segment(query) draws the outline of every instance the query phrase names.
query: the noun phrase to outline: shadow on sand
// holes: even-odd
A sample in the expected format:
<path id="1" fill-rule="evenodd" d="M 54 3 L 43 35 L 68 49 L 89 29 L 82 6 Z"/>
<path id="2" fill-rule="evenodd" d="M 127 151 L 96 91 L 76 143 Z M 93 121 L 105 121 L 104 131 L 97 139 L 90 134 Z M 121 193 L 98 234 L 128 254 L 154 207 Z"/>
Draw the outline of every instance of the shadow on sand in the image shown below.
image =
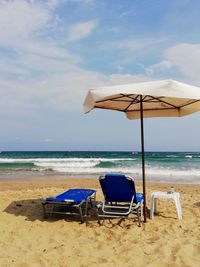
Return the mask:
<path id="1" fill-rule="evenodd" d="M 193 204 L 195 205 L 193 206 L 200 207 L 200 202 L 197 202 Z"/>
<path id="2" fill-rule="evenodd" d="M 26 220 L 30 221 L 34 221 L 38 220 L 43 222 L 44 221 L 53 222 L 58 220 L 63 219 L 66 221 L 76 221 L 81 223 L 80 218 L 77 214 L 77 216 L 64 215 L 60 214 L 56 214 L 56 216 L 49 216 L 48 218 L 44 218 L 44 215 L 42 205 L 42 200 L 40 199 L 24 199 L 26 200 L 15 201 L 11 202 L 4 210 L 4 212 L 15 215 L 16 216 L 22 216 L 26 217 Z M 87 221 L 97 221 L 97 216 L 96 211 L 94 208 L 89 210 L 89 216 L 87 217 Z"/>
<path id="3" fill-rule="evenodd" d="M 27 221 L 29 221 L 33 222 L 37 220 L 38 220 L 42 222 L 48 222 L 50 223 L 63 219 L 68 222 L 73 221 L 80 223 L 81 223 L 80 218 L 79 216 L 73 216 L 58 214 L 44 218 L 44 215 L 42 205 L 42 200 L 40 199 L 24 199 L 26 200 L 15 201 L 11 202 L 4 210 L 4 212 L 17 216 L 21 216 L 25 217 Z M 129 228 L 132 226 L 137 225 L 137 220 L 134 218 L 128 219 L 124 225 L 124 219 L 108 219 L 101 218 L 101 222 L 100 225 L 105 227 L 108 228 L 112 228 L 116 226 L 125 227 L 125 228 Z M 97 209 L 95 208 L 90 208 L 88 214 L 89 212 L 87 219 L 86 218 L 86 223 L 91 222 L 96 222 L 97 227 L 98 226 Z M 148 211 L 148 217 L 149 215 L 149 209 Z"/>

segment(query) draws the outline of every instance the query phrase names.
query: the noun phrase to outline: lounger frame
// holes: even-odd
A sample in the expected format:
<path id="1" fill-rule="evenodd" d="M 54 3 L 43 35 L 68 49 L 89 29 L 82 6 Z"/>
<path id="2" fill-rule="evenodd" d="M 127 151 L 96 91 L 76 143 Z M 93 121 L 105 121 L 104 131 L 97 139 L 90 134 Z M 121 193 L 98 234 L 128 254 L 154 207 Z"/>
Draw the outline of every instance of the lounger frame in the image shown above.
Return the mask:
<path id="1" fill-rule="evenodd" d="M 50 201 L 44 200 L 42 203 L 44 218 L 48 218 L 48 217 L 53 215 L 54 214 L 70 215 L 80 216 L 80 219 L 82 223 L 87 220 L 88 214 L 88 213 L 89 204 L 91 208 L 96 206 L 96 191 L 86 199 L 77 204 L 72 201 L 66 201 L 62 202 L 54 201 Z M 63 211 L 59 211 L 59 207 L 63 209 Z M 77 210 L 72 212 L 73 211 L 69 211 L 72 210 Z"/>
<path id="2" fill-rule="evenodd" d="M 104 199 L 101 204 L 97 205 L 98 211 L 98 221 L 100 225 L 100 218 L 105 217 L 109 218 L 113 218 L 117 217 L 129 219 L 128 216 L 128 215 L 132 213 L 137 215 L 138 223 L 139 226 L 141 226 L 141 221 L 145 220 L 144 219 L 143 212 L 143 201 L 140 202 L 136 204 L 134 202 L 134 194 L 130 202 L 110 202 L 106 200 L 106 196 L 104 194 Z M 130 180 L 134 182 L 133 178 L 129 176 L 125 175 L 126 179 Z M 104 179 L 105 179 L 105 176 L 101 176 L 100 175 L 99 180 Z"/>

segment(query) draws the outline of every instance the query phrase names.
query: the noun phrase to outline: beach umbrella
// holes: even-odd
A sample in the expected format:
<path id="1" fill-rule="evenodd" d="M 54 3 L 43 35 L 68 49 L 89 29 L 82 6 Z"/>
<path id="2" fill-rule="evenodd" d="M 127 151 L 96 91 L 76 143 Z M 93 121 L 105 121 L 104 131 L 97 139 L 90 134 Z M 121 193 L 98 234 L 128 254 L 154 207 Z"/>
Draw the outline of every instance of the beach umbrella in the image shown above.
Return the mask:
<path id="1" fill-rule="evenodd" d="M 145 173 L 145 164 L 144 141 L 144 133 L 143 118 L 162 117 L 180 117 L 191 114 L 200 110 L 200 88 L 173 80 L 157 80 L 159 81 L 154 81 L 130 84 L 107 86 L 89 90 L 84 102 L 84 110 L 86 114 L 94 108 L 114 110 L 124 112 L 127 118 L 132 120 L 140 118 L 141 123 L 141 132 L 142 176 L 144 200 L 144 220 L 146 223 L 146 196 Z"/>

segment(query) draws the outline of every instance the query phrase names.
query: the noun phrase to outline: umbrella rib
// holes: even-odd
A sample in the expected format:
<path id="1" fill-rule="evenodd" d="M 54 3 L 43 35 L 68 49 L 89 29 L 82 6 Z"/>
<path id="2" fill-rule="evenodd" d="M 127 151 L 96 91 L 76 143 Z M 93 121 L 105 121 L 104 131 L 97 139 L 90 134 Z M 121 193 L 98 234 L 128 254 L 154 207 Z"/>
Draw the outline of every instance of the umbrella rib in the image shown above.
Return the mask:
<path id="1" fill-rule="evenodd" d="M 103 100 L 99 100 L 95 102 L 98 103 L 110 101 L 117 101 L 130 102 L 127 100 L 119 100 L 124 97 L 128 97 L 132 99 L 134 98 L 129 97 L 134 94 L 123 95 L 125 94 L 120 94 L 120 96 L 112 97 L 108 99 Z"/>
<path id="2" fill-rule="evenodd" d="M 195 100 L 191 102 L 183 105 L 179 107 L 182 108 L 186 106 L 188 106 L 195 103 L 200 101 L 200 100 Z"/>
<path id="3" fill-rule="evenodd" d="M 158 102 L 164 103 L 175 108 L 175 109 L 179 109 L 184 107 L 195 103 L 200 101 L 200 100 L 195 100 L 186 104 L 182 105 L 178 107 L 172 104 L 167 102 L 167 101 L 160 100 L 160 98 L 163 98 L 161 97 L 156 98 L 152 96 L 148 96 L 151 97 L 153 99 L 158 100 Z M 147 102 L 146 100 L 145 102 Z"/>
<path id="4" fill-rule="evenodd" d="M 143 99 L 142 100 L 143 102 L 147 102 L 146 101 L 145 99 L 148 97 L 152 97 L 148 95 L 145 95 Z"/>
<path id="5" fill-rule="evenodd" d="M 132 104 L 133 105 L 139 96 L 138 94 L 130 103 L 124 110 L 125 113 L 129 108 Z M 139 100 L 136 102 L 139 103 Z"/>
<path id="6" fill-rule="evenodd" d="M 178 107 L 170 103 L 169 103 L 166 101 L 161 100 L 159 96 L 158 98 L 152 96 L 148 96 L 153 100 L 157 100 L 158 102 L 166 104 L 176 109 L 179 109 L 181 107 Z M 147 101 L 149 100 L 145 101 L 145 102 L 149 102 Z"/>
<path id="7" fill-rule="evenodd" d="M 159 111 L 166 110 L 172 110 L 175 108 L 171 107 L 167 107 L 169 108 L 156 108 L 148 109 L 144 109 L 144 113 L 146 111 L 150 111 L 161 110 Z M 140 109 L 136 109 L 134 110 L 127 110 L 126 112 L 140 111 Z M 122 109 L 121 111 L 123 111 Z"/>
<path id="8" fill-rule="evenodd" d="M 100 103 L 110 101 L 116 101 L 124 96 L 117 96 L 119 97 L 108 98 L 110 99 L 100 100 L 96 101 L 96 103 Z"/>
<path id="9" fill-rule="evenodd" d="M 138 98 L 139 95 L 135 96 L 137 97 L 132 97 L 136 94 L 126 94 L 128 95 L 124 94 L 120 94 L 124 96 L 122 97 L 126 97 L 129 98 L 134 101 Z M 138 102 L 139 104 L 139 99 Z"/>
<path id="10" fill-rule="evenodd" d="M 111 110 L 119 111 L 124 112 L 124 110 L 119 109 L 115 108 L 111 108 L 113 109 L 105 107 L 100 107 L 95 105 L 94 108 L 102 109 Z"/>
<path id="11" fill-rule="evenodd" d="M 130 100 L 126 100 L 114 99 L 110 100 L 109 98 L 110 101 L 117 102 L 123 102 L 130 103 Z M 132 99 L 131 102 L 133 102 Z M 104 102 L 103 100 L 102 102 Z"/>
<path id="12" fill-rule="evenodd" d="M 130 97 L 135 95 L 133 94 L 120 94 L 120 96 L 115 97 L 103 100 L 100 100 L 96 102 L 97 104 L 109 101 L 118 102 L 123 102 L 128 103 L 127 107 L 125 109 L 121 109 L 113 108 L 113 110 L 125 112 L 136 111 L 140 111 L 138 110 L 133 110 L 129 109 L 132 105 L 140 103 L 139 102 L 139 100 L 137 99 L 139 95 L 135 96 L 137 97 Z M 153 102 L 153 100 L 167 105 L 169 106 L 169 108 L 145 109 L 148 110 L 156 110 L 179 109 L 185 107 L 200 101 L 200 100 L 195 100 L 189 103 L 185 104 L 181 106 L 177 106 L 160 99 L 164 97 L 155 97 L 150 95 L 146 95 L 143 99 L 143 101 L 144 103 Z M 130 103 L 130 100 L 124 100 L 120 98 L 126 97 L 131 99 L 132 100 Z M 109 109 L 111 108 L 107 108 L 95 106 L 96 108 Z M 150 99 L 147 99 L 148 98 Z"/>

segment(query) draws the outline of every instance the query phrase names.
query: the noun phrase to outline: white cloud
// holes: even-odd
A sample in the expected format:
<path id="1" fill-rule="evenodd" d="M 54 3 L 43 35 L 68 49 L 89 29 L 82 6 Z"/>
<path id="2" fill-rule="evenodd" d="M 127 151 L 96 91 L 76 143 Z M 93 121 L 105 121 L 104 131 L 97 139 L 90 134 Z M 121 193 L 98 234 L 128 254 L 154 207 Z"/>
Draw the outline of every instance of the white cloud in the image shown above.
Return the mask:
<path id="1" fill-rule="evenodd" d="M 139 59 L 140 61 L 144 58 L 146 60 L 145 58 L 152 54 L 156 53 L 156 52 L 164 43 L 164 39 L 160 38 L 124 38 L 126 39 L 121 39 L 110 42 L 104 42 L 104 45 L 101 47 L 106 51 L 110 50 L 115 51 L 116 55 L 116 59 L 120 56 L 120 61 L 117 59 L 116 66 L 117 65 L 122 64 L 124 65 L 129 64 L 135 62 L 137 62 L 137 64 L 140 64 Z"/>
<path id="2" fill-rule="evenodd" d="M 28 117 L 30 118 L 38 116 L 46 110 L 82 110 L 82 104 L 87 91 L 90 88 L 103 85 L 108 80 L 105 76 L 93 71 L 88 71 L 74 66 L 72 69 L 68 68 L 68 71 L 52 72 L 52 74 L 48 76 L 37 77 L 37 79 L 23 80 L 18 79 L 0 78 L 0 109 L 1 115 L 6 118 L 9 116 L 14 117 L 18 116 L 22 118 Z"/>
<path id="3" fill-rule="evenodd" d="M 50 11 L 42 5 L 34 2 L 29 2 L 22 0 L 17 1 L 0 1 L 0 29 L 1 27 L 0 36 L 0 44 L 10 45 L 13 46 L 17 43 L 21 43 L 32 35 L 39 31 L 44 29 L 50 21 L 52 17 Z"/>
<path id="4" fill-rule="evenodd" d="M 176 67 L 187 77 L 197 79 L 200 81 L 199 77 L 200 69 L 200 44 L 188 44 L 184 43 L 186 44 L 179 44 L 175 46 L 168 49 L 165 54 L 165 57 L 170 61 L 172 65 Z"/>
<path id="5" fill-rule="evenodd" d="M 135 38 L 133 38 L 129 39 L 121 40 L 111 44 L 111 47 L 116 47 L 116 48 L 131 52 L 141 51 L 145 52 L 144 49 L 145 48 L 151 48 L 155 46 L 156 45 L 163 43 L 164 40 L 162 39 L 155 39 L 143 38 L 139 39 Z"/>
<path id="6" fill-rule="evenodd" d="M 38 89 L 36 93 L 38 99 L 42 99 L 45 98 L 45 103 L 43 103 L 44 107 L 53 107 L 57 109 L 66 110 L 78 110 L 82 109 L 82 104 L 87 91 L 90 88 L 96 87 L 105 83 L 106 77 L 94 71 L 89 71 L 78 68 L 62 74 L 56 74 L 43 81 L 43 83 L 38 83 L 37 86 Z"/>
<path id="7" fill-rule="evenodd" d="M 47 7 L 51 8 L 55 8 L 57 5 L 62 3 L 63 2 L 65 1 L 63 0 L 48 0 L 46 4 L 47 6 Z"/>
<path id="8" fill-rule="evenodd" d="M 97 20 L 89 20 L 91 21 L 77 23 L 70 26 L 69 31 L 69 35 L 68 37 L 69 41 L 75 41 L 88 37 L 92 32 L 95 28 L 97 24 L 96 21 Z"/>
<path id="9" fill-rule="evenodd" d="M 162 60 L 158 63 L 148 67 L 146 72 L 152 75 L 157 73 L 158 72 L 163 72 L 163 73 L 173 68 L 178 70 L 186 78 L 194 81 L 195 82 L 200 82 L 199 74 L 200 72 L 200 44 L 180 43 L 165 50 L 163 57 L 163 60 Z"/>
<path id="10" fill-rule="evenodd" d="M 173 65 L 171 61 L 167 60 L 163 60 L 157 64 L 155 64 L 146 68 L 146 72 L 148 75 L 152 75 L 157 71 L 165 71 L 173 67 Z"/>
<path id="11" fill-rule="evenodd" d="M 68 92 L 71 90 L 79 92 L 82 85 L 75 82 L 73 87 L 73 81 L 76 74 L 83 71 L 77 66 L 81 61 L 81 57 L 73 54 L 67 50 L 67 48 L 61 45 L 63 38 L 57 40 L 50 37 L 51 28 L 57 15 L 53 13 L 53 7 L 56 7 L 59 1 L 47 1 L 43 2 L 37 1 L 27 1 L 21 0 L 19 1 L 0 1 L 0 34 L 0 110 L 6 116 L 20 116 L 22 117 L 39 115 L 39 110 L 42 110 L 43 106 L 52 106 L 59 109 L 65 101 L 65 107 L 73 106 L 73 93 Z M 56 98 L 56 92 L 59 92 Z"/>
<path id="12" fill-rule="evenodd" d="M 124 74 L 112 74 L 111 76 L 110 74 L 109 80 L 109 84 L 115 85 L 116 84 L 121 84 L 134 83 L 148 81 L 153 80 L 153 78 L 143 75 L 139 75 L 125 74 Z"/>
<path id="13" fill-rule="evenodd" d="M 80 4 L 91 5 L 95 4 L 96 0 L 65 0 L 66 2 L 70 2 Z"/>
<path id="14" fill-rule="evenodd" d="M 71 54 L 67 50 L 60 47 L 54 43 L 49 43 L 42 42 L 34 43 L 36 42 L 31 42 L 18 47 L 16 55 L 13 57 L 9 57 L 4 53 L 0 53 L 0 77 L 2 81 L 7 78 L 10 82 L 14 80 L 18 81 L 20 80 L 27 84 L 35 80 L 47 79 L 55 74 L 63 74 L 73 70 L 77 68 L 76 65 L 81 62 L 81 58 L 79 56 Z M 37 90 L 37 88 L 34 89 Z"/>
<path id="15" fill-rule="evenodd" d="M 53 7 L 57 5 L 58 1 L 47 1 L 45 5 L 35 1 L 25 1 L 0 1 L 0 28 L 7 27 L 0 33 L 0 112 L 4 118 L 10 117 L 14 118 L 18 116 L 25 119 L 38 116 L 47 110 L 81 110 L 84 98 L 88 89 L 108 84 L 124 83 L 144 80 L 144 76 L 122 75 L 106 75 L 93 71 L 86 70 L 80 67 L 81 57 L 70 52 L 66 47 L 61 45 L 66 42 L 66 36 L 56 39 L 50 38 L 49 32 L 56 16 L 53 11 Z M 75 24 L 71 28 L 71 40 L 77 40 L 89 36 L 96 26 L 96 20 Z M 1 49 L 6 43 L 6 51 Z M 13 14 L 10 18 L 5 14 Z"/>

